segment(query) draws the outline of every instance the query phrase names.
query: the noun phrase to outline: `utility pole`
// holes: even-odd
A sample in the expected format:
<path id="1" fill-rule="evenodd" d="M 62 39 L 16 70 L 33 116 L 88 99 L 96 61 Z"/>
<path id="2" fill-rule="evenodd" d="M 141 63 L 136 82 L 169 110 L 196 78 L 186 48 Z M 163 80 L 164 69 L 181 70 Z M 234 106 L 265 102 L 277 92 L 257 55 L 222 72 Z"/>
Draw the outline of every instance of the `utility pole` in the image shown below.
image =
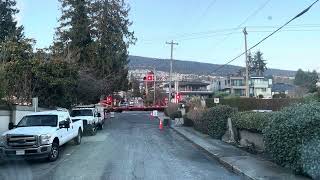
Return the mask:
<path id="1" fill-rule="evenodd" d="M 153 73 L 154 73 L 153 77 L 154 85 L 154 89 L 153 100 L 153 104 L 155 107 L 156 101 L 156 68 L 154 65 Z"/>
<path id="2" fill-rule="evenodd" d="M 246 26 L 243 30 L 245 41 L 245 58 L 246 70 L 245 79 L 246 93 L 246 97 L 249 97 L 249 69 L 248 65 L 249 66 L 248 62 L 247 41 L 247 36 L 248 34 L 246 30 Z"/>
<path id="3" fill-rule="evenodd" d="M 172 88 L 171 90 L 172 86 L 171 88 L 172 82 L 172 74 L 173 58 L 173 49 L 174 45 L 178 45 L 178 43 L 176 43 L 172 40 L 171 42 L 166 42 L 166 44 L 170 44 L 171 46 L 171 52 L 170 65 L 169 80 L 169 97 L 168 99 L 170 104 L 171 100 L 171 96 Z"/>

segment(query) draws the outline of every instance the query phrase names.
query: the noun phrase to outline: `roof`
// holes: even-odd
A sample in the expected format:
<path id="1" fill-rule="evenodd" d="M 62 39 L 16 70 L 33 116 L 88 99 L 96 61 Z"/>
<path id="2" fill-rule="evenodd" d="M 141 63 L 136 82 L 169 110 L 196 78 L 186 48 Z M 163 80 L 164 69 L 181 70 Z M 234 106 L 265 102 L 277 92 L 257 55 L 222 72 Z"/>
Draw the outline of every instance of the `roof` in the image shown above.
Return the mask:
<path id="1" fill-rule="evenodd" d="M 179 83 L 179 87 L 184 86 L 207 86 L 211 84 L 208 83 L 199 82 L 189 81 L 191 82 L 187 81 L 180 81 Z M 169 83 L 167 83 L 163 86 L 165 87 L 169 87 Z M 174 82 L 172 82 L 172 86 L 174 86 Z"/>
<path id="2" fill-rule="evenodd" d="M 250 77 L 250 79 L 268 79 L 262 76 L 252 76 L 254 77 Z"/>
<path id="3" fill-rule="evenodd" d="M 207 86 L 211 84 L 207 83 L 199 82 L 195 82 L 189 81 L 191 82 L 185 81 L 181 81 L 183 82 L 179 82 L 179 86 L 188 86 L 186 85 L 193 86 Z"/>
<path id="4" fill-rule="evenodd" d="M 275 83 L 277 84 L 273 84 L 272 87 L 272 92 L 280 92 L 291 91 L 295 90 L 295 86 L 290 84 L 280 83 Z"/>

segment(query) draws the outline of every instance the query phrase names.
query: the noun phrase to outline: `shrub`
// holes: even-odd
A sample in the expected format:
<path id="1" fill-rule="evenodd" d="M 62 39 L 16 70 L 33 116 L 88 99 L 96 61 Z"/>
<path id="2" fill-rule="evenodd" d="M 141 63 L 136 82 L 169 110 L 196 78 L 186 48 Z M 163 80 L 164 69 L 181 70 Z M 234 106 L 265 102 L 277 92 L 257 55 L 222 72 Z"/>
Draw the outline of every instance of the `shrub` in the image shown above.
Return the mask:
<path id="1" fill-rule="evenodd" d="M 207 122 L 208 124 L 208 132 L 210 136 L 217 139 L 221 139 L 221 138 L 225 133 L 227 129 L 227 120 L 235 113 L 235 109 L 230 107 L 230 106 L 219 105 L 211 108 L 204 112 L 203 117 L 203 121 Z"/>
<path id="2" fill-rule="evenodd" d="M 285 107 L 289 106 L 293 104 L 299 103 L 303 101 L 303 99 L 276 99 L 266 99 L 246 98 L 241 98 L 237 97 L 239 98 L 228 98 L 220 99 L 220 104 L 223 105 L 228 105 L 230 106 L 238 109 L 238 111 L 242 111 L 261 110 L 267 110 L 278 111 Z M 207 99 L 206 102 L 208 108 L 216 106 L 213 102 L 213 99 Z"/>
<path id="3" fill-rule="evenodd" d="M 187 105 L 189 108 L 190 109 L 198 108 L 202 108 L 201 101 L 200 97 L 192 97 L 188 103 L 187 104 Z"/>
<path id="4" fill-rule="evenodd" d="M 206 111 L 202 108 L 197 108 L 190 110 L 187 114 L 187 118 L 191 119 L 193 123 L 194 127 L 194 129 L 195 129 L 205 134 L 209 133 L 208 132 L 208 122 L 203 119 L 203 113 Z"/>
<path id="5" fill-rule="evenodd" d="M 306 174 L 316 179 L 320 177 L 320 103 L 312 102 L 314 103 L 296 105 L 288 107 L 274 115 L 271 121 L 264 131 L 264 138 L 266 146 L 266 150 L 268 151 L 275 162 L 285 167 L 290 168 L 297 173 Z"/>
<path id="6" fill-rule="evenodd" d="M 169 106 L 165 109 L 164 114 L 167 116 L 172 117 L 174 112 L 175 114 L 178 110 L 178 104 L 171 103 L 167 105 Z"/>
<path id="7" fill-rule="evenodd" d="M 172 113 L 171 113 L 169 117 L 172 119 L 178 118 L 182 118 L 182 116 L 181 111 L 176 111 Z"/>
<path id="8" fill-rule="evenodd" d="M 271 116 L 275 113 L 266 112 L 264 113 L 256 112 L 241 112 L 234 114 L 234 116 L 232 118 L 232 122 L 234 127 L 241 130 L 242 129 L 247 130 L 253 132 L 257 132 L 262 133 L 262 132 L 266 127 L 271 120 Z"/>
<path id="9" fill-rule="evenodd" d="M 312 93 L 306 95 L 306 97 L 305 95 L 303 99 L 305 103 L 315 102 L 319 101 L 317 102 L 320 102 L 320 94 L 318 91 L 317 93 Z"/>
<path id="10" fill-rule="evenodd" d="M 193 126 L 193 121 L 187 117 L 186 113 L 183 117 L 184 121 L 184 126 L 191 127 Z"/>

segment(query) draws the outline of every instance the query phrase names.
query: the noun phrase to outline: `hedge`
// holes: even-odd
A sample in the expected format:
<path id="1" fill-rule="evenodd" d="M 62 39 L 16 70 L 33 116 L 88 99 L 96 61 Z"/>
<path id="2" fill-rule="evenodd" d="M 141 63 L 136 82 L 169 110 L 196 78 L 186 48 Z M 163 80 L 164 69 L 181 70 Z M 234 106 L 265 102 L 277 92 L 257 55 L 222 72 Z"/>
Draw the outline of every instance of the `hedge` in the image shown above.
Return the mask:
<path id="1" fill-rule="evenodd" d="M 203 115 L 203 120 L 206 122 L 208 122 L 208 134 L 212 137 L 217 139 L 221 139 L 221 138 L 225 133 L 227 129 L 227 120 L 236 112 L 234 108 L 232 108 L 229 106 L 220 105 L 211 108 L 205 111 Z"/>
<path id="2" fill-rule="evenodd" d="M 193 127 L 194 125 L 193 121 L 192 120 L 188 118 L 187 114 L 185 114 L 184 116 L 183 114 L 184 124 L 182 125 L 189 127 Z"/>
<path id="3" fill-rule="evenodd" d="M 167 105 L 169 106 L 164 110 L 164 113 L 165 115 L 170 117 L 171 118 L 172 117 L 177 113 L 178 109 L 178 104 L 171 103 Z"/>
<path id="4" fill-rule="evenodd" d="M 232 98 L 226 99 L 220 99 L 220 104 L 223 105 L 227 105 L 238 109 L 238 111 L 242 111 L 263 110 L 267 110 L 278 111 L 287 106 L 298 103 L 303 102 L 303 99 L 295 99 L 291 98 L 285 99 L 266 99 L 246 98 Z M 214 104 L 214 100 L 211 98 L 206 100 L 206 104 L 208 108 L 216 106 L 216 104 Z"/>
<path id="5" fill-rule="evenodd" d="M 301 104 L 288 107 L 277 113 L 272 116 L 272 120 L 264 130 L 264 137 L 267 153 L 268 151 L 275 162 L 285 167 L 287 167 L 300 174 L 305 174 L 310 176 L 315 179 L 320 178 L 320 102 L 314 102 L 309 104 Z"/>
<path id="6" fill-rule="evenodd" d="M 205 121 L 203 117 L 203 113 L 204 114 L 206 110 L 205 110 L 201 108 L 195 108 L 197 109 L 190 110 L 187 114 L 187 118 L 191 120 L 192 120 L 194 128 L 195 129 L 205 134 L 209 133 L 208 132 L 208 121 Z"/>
<path id="7" fill-rule="evenodd" d="M 271 115 L 272 117 L 274 113 L 272 112 L 263 112 L 265 113 L 257 112 L 241 112 L 234 114 L 231 119 L 232 119 L 232 123 L 234 127 L 241 130 L 243 129 L 248 131 L 262 133 L 265 128 L 271 120 Z"/>

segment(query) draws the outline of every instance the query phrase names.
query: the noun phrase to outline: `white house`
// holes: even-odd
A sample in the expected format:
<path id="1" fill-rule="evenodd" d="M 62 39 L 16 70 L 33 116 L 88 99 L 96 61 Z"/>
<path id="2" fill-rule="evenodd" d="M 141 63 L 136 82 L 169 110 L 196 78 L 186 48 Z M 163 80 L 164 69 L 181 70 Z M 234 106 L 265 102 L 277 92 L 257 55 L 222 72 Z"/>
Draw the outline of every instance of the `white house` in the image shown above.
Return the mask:
<path id="1" fill-rule="evenodd" d="M 251 77 L 250 80 L 250 84 L 249 82 L 250 87 L 250 91 L 249 92 L 251 97 L 261 97 L 265 99 L 271 99 L 272 97 L 272 79 L 267 79 L 264 77 Z"/>

